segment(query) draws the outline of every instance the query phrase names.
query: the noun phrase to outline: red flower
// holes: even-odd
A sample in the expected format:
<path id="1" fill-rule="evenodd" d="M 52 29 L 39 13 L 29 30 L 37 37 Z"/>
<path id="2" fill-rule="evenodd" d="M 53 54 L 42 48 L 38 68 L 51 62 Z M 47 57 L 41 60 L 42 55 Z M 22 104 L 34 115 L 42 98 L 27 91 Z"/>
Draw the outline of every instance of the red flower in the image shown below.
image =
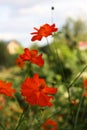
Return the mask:
<path id="1" fill-rule="evenodd" d="M 83 89 L 84 87 L 87 91 L 87 79 L 83 80 Z"/>
<path id="2" fill-rule="evenodd" d="M 24 54 L 19 55 L 19 58 L 16 59 L 16 64 L 20 66 L 21 67 L 25 66 L 24 65 L 24 61 L 29 61 L 39 66 L 43 66 L 44 62 L 44 60 L 42 58 L 42 54 L 38 55 L 38 51 L 36 50 L 30 50 L 27 48 L 24 49 Z"/>
<path id="3" fill-rule="evenodd" d="M 86 97 L 87 97 L 87 79 L 83 80 L 83 85 L 84 91 L 83 96 Z"/>
<path id="4" fill-rule="evenodd" d="M 15 62 L 15 64 L 19 66 L 21 68 L 25 67 L 24 66 L 24 60 L 23 62 L 22 58 L 18 57 Z"/>
<path id="5" fill-rule="evenodd" d="M 11 82 L 7 82 L 7 83 L 1 80 L 0 81 L 0 94 L 3 94 L 10 97 L 13 97 L 13 93 L 14 94 L 16 90 L 11 88 L 12 84 Z"/>
<path id="6" fill-rule="evenodd" d="M 49 25 L 50 24 L 45 24 L 38 29 L 35 27 L 33 28 L 37 31 L 32 33 L 31 32 L 32 36 L 34 33 L 34 35 L 31 40 L 32 41 L 39 40 L 39 42 L 42 38 L 43 37 L 47 37 L 51 35 L 52 35 L 52 33 L 57 31 L 59 29 L 55 28 L 55 24 Z"/>
<path id="7" fill-rule="evenodd" d="M 49 120 L 46 120 L 44 124 L 42 126 L 44 130 L 58 130 L 57 127 L 57 122 L 51 119 L 47 119 Z"/>
<path id="8" fill-rule="evenodd" d="M 54 94 L 58 91 L 57 90 L 56 88 L 51 88 L 47 86 L 44 79 L 43 78 L 39 78 L 39 75 L 37 74 L 33 74 L 35 75 L 31 78 L 26 78 L 23 83 L 21 87 L 21 93 L 24 97 L 25 96 L 27 102 L 31 103 L 29 104 L 33 106 L 33 105 L 46 106 L 52 106 L 52 102 L 51 104 L 50 99 L 54 99 L 53 98 L 52 94 Z"/>

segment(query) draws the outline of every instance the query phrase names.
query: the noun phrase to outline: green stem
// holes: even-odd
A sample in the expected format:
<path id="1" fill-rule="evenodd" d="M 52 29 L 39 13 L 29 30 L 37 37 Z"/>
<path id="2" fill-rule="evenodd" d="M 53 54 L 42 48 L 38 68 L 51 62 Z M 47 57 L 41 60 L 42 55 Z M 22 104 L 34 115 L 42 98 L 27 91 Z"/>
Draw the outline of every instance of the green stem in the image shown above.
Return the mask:
<path id="1" fill-rule="evenodd" d="M 18 130 L 18 129 L 20 125 L 23 120 L 24 110 L 22 114 L 21 114 L 18 122 L 15 129 L 13 130 Z"/>
<path id="2" fill-rule="evenodd" d="M 54 55 L 54 59 L 57 64 L 58 65 L 60 69 L 58 70 L 61 72 L 65 82 L 65 75 L 64 74 L 62 62 L 61 63 L 60 57 L 58 53 L 57 47 L 55 43 L 55 47 L 54 50 L 55 48 L 55 53 L 53 53 L 53 48 L 52 50 L 49 44 L 48 39 L 46 37 L 48 47 L 52 55 L 53 54 Z M 54 39 L 54 44 L 55 42 L 55 37 Z"/>
<path id="3" fill-rule="evenodd" d="M 75 130 L 78 120 L 78 118 L 81 106 L 83 98 L 83 92 L 82 94 L 79 105 L 77 111 L 74 124 L 74 128 Z"/>
<path id="4" fill-rule="evenodd" d="M 85 70 L 87 67 L 87 63 L 86 65 L 82 70 L 74 79 L 69 85 L 68 88 L 72 87 L 73 84 L 78 80 L 81 75 Z"/>
<path id="5" fill-rule="evenodd" d="M 73 121 L 73 110 L 71 104 L 71 99 L 70 92 L 70 88 L 67 88 L 68 94 L 69 107 L 70 109 L 70 114 L 72 118 L 72 123 Z"/>
<path id="6" fill-rule="evenodd" d="M 82 122 L 87 108 L 87 104 L 85 104 L 85 106 L 83 108 L 81 119 Z M 84 100 L 85 102 L 85 97 Z"/>
<path id="7" fill-rule="evenodd" d="M 29 105 L 27 103 L 25 107 L 23 110 L 22 114 L 21 114 L 18 122 L 15 129 L 13 130 L 18 130 L 18 129 L 23 121 L 24 121 L 25 114 L 27 113 L 29 109 Z"/>

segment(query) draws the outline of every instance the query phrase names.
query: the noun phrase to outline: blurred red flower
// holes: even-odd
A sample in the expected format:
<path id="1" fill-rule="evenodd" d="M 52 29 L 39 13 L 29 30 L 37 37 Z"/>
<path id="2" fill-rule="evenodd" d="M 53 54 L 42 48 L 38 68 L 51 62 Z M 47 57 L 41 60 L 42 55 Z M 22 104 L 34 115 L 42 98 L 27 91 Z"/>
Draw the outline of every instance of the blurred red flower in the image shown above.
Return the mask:
<path id="1" fill-rule="evenodd" d="M 10 87 L 12 87 L 12 83 L 10 82 L 5 82 L 1 80 L 0 81 L 0 94 L 3 94 L 10 97 L 13 97 L 13 93 L 14 94 L 16 90 L 12 88 Z"/>
<path id="2" fill-rule="evenodd" d="M 21 68 L 25 67 L 24 66 L 24 60 L 23 62 L 22 58 L 18 57 L 15 61 L 15 64 L 19 66 Z"/>
<path id="3" fill-rule="evenodd" d="M 87 97 L 87 79 L 83 80 L 83 85 L 84 91 L 83 96 L 86 97 Z"/>
<path id="4" fill-rule="evenodd" d="M 44 130 L 58 130 L 57 126 L 57 122 L 51 119 L 47 119 L 49 120 L 46 120 L 44 124 L 42 126 Z"/>
<path id="5" fill-rule="evenodd" d="M 37 31 L 30 34 L 34 35 L 31 40 L 32 41 L 39 40 L 40 41 L 43 37 L 47 37 L 51 35 L 52 35 L 52 33 L 57 31 L 59 29 L 55 28 L 55 24 L 49 25 L 50 24 L 46 24 L 42 25 L 38 30 L 35 26 L 34 29 Z"/>
<path id="6" fill-rule="evenodd" d="M 27 48 L 25 48 L 24 51 L 24 53 L 20 55 L 19 56 L 16 60 L 16 62 L 14 62 L 22 68 L 24 65 L 24 61 L 30 61 L 30 62 L 35 64 L 39 66 L 43 66 L 44 62 L 44 60 L 42 58 L 42 54 L 38 55 L 38 51 L 36 50 L 30 50 Z"/>
<path id="7" fill-rule="evenodd" d="M 86 79 L 84 80 L 83 81 L 83 88 L 87 90 L 87 79 Z"/>
<path id="8" fill-rule="evenodd" d="M 43 78 L 39 78 L 39 75 L 37 74 L 33 74 L 35 75 L 31 78 L 29 78 L 29 77 L 25 79 L 21 87 L 21 93 L 24 97 L 25 96 L 26 101 L 30 103 L 30 105 L 34 106 L 33 105 L 43 106 L 41 107 L 46 106 L 52 106 L 52 102 L 51 104 L 50 99 L 54 99 L 53 98 L 52 94 L 55 94 L 57 92 L 57 88 L 51 88 L 47 86 L 45 80 Z"/>
<path id="9" fill-rule="evenodd" d="M 87 97 L 87 92 L 84 92 L 83 95 L 83 97 Z"/>

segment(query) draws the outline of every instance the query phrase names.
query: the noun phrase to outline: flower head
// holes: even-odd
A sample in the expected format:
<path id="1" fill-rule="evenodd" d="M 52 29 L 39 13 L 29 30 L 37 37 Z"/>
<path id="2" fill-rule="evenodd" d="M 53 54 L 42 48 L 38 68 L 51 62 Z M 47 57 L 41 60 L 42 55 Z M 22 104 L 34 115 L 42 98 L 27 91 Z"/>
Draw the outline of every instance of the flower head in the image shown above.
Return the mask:
<path id="1" fill-rule="evenodd" d="M 0 81 L 0 94 L 3 94 L 10 97 L 13 97 L 13 93 L 14 94 L 16 90 L 12 88 L 12 83 L 10 82 L 5 82 L 1 80 Z"/>
<path id="2" fill-rule="evenodd" d="M 57 127 L 57 122 L 51 119 L 47 119 L 49 120 L 46 120 L 42 126 L 43 128 L 43 130 L 58 130 Z"/>
<path id="3" fill-rule="evenodd" d="M 43 78 L 39 78 L 39 75 L 37 74 L 33 74 L 35 75 L 31 78 L 26 78 L 23 83 L 21 87 L 21 93 L 25 98 L 26 101 L 30 103 L 30 105 L 34 106 L 32 105 L 45 106 L 52 106 L 52 102 L 51 104 L 50 99 L 53 99 L 53 96 L 51 96 L 57 92 L 57 89 L 56 88 L 52 88 L 47 86 L 45 80 Z"/>
<path id="4" fill-rule="evenodd" d="M 20 55 L 19 56 L 16 60 L 16 64 L 20 66 L 22 68 L 24 65 L 24 61 L 30 61 L 30 62 L 39 66 L 43 66 L 44 62 L 44 60 L 42 58 L 42 54 L 38 55 L 38 51 L 36 50 L 30 50 L 27 48 L 25 48 L 24 51 L 24 53 Z"/>
<path id="5" fill-rule="evenodd" d="M 15 60 L 15 64 L 19 66 L 21 68 L 25 67 L 24 66 L 24 62 L 21 57 L 19 57 Z"/>
<path id="6" fill-rule="evenodd" d="M 83 80 L 83 86 L 81 86 L 85 89 L 84 90 L 83 96 L 86 97 L 87 97 L 87 79 Z"/>
<path id="7" fill-rule="evenodd" d="M 87 90 L 87 79 L 86 79 L 84 80 L 83 81 L 83 88 Z"/>
<path id="8" fill-rule="evenodd" d="M 59 29 L 55 28 L 55 24 L 49 25 L 50 24 L 46 24 L 42 25 L 38 30 L 35 26 L 34 29 L 37 31 L 30 34 L 34 35 L 31 40 L 32 41 L 39 40 L 40 41 L 43 37 L 47 37 L 51 35 L 52 35 L 52 33 L 57 31 Z"/>

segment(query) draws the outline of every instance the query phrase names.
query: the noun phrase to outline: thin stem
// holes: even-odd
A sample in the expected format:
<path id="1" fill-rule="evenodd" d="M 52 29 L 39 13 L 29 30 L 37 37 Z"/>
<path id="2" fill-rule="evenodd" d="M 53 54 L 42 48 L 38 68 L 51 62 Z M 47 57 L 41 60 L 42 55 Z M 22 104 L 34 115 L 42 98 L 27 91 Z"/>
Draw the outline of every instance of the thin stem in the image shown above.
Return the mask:
<path id="1" fill-rule="evenodd" d="M 70 111 L 70 114 L 72 118 L 72 123 L 73 121 L 73 113 L 71 103 L 71 99 L 70 92 L 70 88 L 67 88 L 68 94 L 68 98 Z"/>
<path id="2" fill-rule="evenodd" d="M 78 118 L 81 106 L 83 98 L 83 92 L 82 94 L 79 105 L 77 111 L 75 119 L 74 128 L 75 130 L 78 120 Z"/>
<path id="3" fill-rule="evenodd" d="M 16 127 L 14 130 L 17 130 L 19 127 L 22 121 L 24 113 L 24 110 L 20 117 Z"/>
<path id="4" fill-rule="evenodd" d="M 78 80 L 81 75 L 85 70 L 87 67 L 87 63 L 86 65 L 82 70 L 74 79 L 69 85 L 68 88 L 72 87 L 73 84 Z"/>
<path id="5" fill-rule="evenodd" d="M 53 54 L 54 55 L 54 59 L 57 64 L 57 66 L 58 64 L 60 69 L 58 70 L 61 71 L 62 75 L 64 79 L 65 82 L 64 70 L 63 72 L 63 70 L 62 63 L 59 56 L 56 45 L 55 48 L 55 52 L 54 54 L 52 50 L 54 49 L 51 49 L 50 45 L 49 44 L 48 39 L 46 37 L 48 47 L 52 55 Z M 55 43 L 55 39 L 54 37 L 54 41 Z"/>
<path id="6" fill-rule="evenodd" d="M 20 116 L 20 117 L 15 129 L 13 130 L 18 130 L 19 127 L 24 119 L 25 114 L 28 110 L 28 107 L 30 106 L 26 105 L 21 115 Z"/>
<path id="7" fill-rule="evenodd" d="M 83 120 L 87 107 L 87 104 L 86 104 L 83 109 L 82 114 L 81 120 Z M 84 98 L 84 100 L 85 100 L 85 99 Z"/>

